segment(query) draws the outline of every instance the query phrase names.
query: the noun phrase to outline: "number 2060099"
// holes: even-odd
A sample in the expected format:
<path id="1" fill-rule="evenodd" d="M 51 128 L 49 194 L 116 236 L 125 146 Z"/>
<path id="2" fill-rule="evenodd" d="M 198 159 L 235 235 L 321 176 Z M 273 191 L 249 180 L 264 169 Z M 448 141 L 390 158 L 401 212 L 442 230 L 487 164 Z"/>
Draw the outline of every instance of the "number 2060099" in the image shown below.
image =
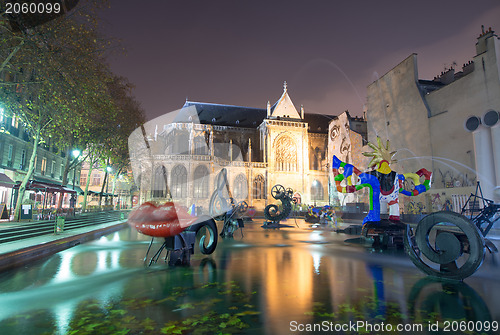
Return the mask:
<path id="1" fill-rule="evenodd" d="M 488 332 L 492 331 L 496 333 L 499 329 L 499 325 L 498 321 L 475 321 L 477 322 L 471 321 L 443 321 L 443 331 L 447 332 L 450 331 L 455 332 L 459 331 L 482 332 Z"/>
<path id="2" fill-rule="evenodd" d="M 52 3 L 49 2 L 45 3 L 21 3 L 13 2 L 15 3 L 7 2 L 5 7 L 6 9 L 5 13 L 8 14 L 49 14 L 53 13 L 58 14 L 61 10 L 61 4 L 56 2 Z"/>

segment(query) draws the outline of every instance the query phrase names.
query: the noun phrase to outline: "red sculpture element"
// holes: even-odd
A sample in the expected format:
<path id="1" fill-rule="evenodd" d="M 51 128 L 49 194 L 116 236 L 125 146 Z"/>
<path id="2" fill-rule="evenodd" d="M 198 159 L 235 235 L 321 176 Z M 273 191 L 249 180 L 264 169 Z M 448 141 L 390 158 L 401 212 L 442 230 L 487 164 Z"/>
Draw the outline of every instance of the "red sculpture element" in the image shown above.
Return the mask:
<path id="1" fill-rule="evenodd" d="M 190 215 L 184 207 L 175 206 L 173 202 L 167 202 L 159 206 L 151 202 L 145 202 L 130 213 L 128 220 L 129 224 L 143 234 L 154 237 L 170 237 L 179 234 L 194 223 L 198 218 Z"/>

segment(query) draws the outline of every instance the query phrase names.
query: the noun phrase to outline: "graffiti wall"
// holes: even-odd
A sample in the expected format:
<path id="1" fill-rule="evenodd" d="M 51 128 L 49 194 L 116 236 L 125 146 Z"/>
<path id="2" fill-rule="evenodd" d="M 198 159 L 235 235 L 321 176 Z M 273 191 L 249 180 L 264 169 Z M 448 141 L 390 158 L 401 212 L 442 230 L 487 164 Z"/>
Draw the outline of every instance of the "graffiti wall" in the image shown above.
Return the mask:
<path id="1" fill-rule="evenodd" d="M 363 168 L 367 166 L 368 158 L 362 155 L 363 147 L 363 143 L 362 136 L 350 129 L 349 116 L 345 111 L 335 119 L 331 121 L 329 126 L 328 149 L 328 162 L 330 166 L 334 155 L 338 157 L 342 161 L 353 165 L 359 168 Z M 354 202 L 368 202 L 368 196 L 364 190 L 359 192 L 344 194 L 337 192 L 333 184 L 333 176 L 330 169 L 330 180 L 332 181 L 330 189 L 330 203 L 334 204 L 343 205 Z"/>

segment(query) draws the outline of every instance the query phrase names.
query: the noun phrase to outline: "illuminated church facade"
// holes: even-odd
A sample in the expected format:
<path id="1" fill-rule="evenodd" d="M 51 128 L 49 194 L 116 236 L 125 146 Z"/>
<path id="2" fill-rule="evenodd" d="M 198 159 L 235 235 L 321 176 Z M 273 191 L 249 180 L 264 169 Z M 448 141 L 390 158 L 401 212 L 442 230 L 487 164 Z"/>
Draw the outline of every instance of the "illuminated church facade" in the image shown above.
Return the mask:
<path id="1" fill-rule="evenodd" d="M 328 205 L 328 137 L 330 120 L 339 119 L 334 115 L 311 114 L 305 113 L 304 108 L 297 109 L 291 99 L 285 82 L 283 93 L 273 106 L 267 102 L 267 108 L 263 109 L 217 104 L 186 101 L 181 109 L 149 121 L 142 130 L 136 130 L 129 140 L 132 166 L 136 183 L 140 190 L 140 202 L 152 199 L 160 202 L 169 199 L 188 207 L 194 204 L 208 210 L 210 197 L 217 186 L 216 177 L 222 168 L 227 168 L 229 189 L 233 198 L 237 201 L 245 200 L 250 205 L 261 211 L 267 204 L 277 202 L 271 195 L 271 188 L 277 184 L 293 189 L 294 195 L 301 204 Z"/>

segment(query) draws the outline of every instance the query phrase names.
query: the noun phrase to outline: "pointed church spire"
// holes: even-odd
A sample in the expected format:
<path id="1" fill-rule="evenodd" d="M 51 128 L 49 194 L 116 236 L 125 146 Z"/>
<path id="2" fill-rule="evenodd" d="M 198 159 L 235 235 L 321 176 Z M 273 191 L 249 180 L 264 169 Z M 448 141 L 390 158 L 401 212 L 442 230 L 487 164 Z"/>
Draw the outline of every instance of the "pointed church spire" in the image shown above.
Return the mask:
<path id="1" fill-rule="evenodd" d="M 288 91 L 287 90 L 287 83 L 288 82 L 284 81 L 284 86 L 283 84 L 284 92 Z"/>
<path id="2" fill-rule="evenodd" d="M 271 114 L 271 108 L 270 101 L 268 101 L 267 104 L 267 118 L 269 118 Z"/>

